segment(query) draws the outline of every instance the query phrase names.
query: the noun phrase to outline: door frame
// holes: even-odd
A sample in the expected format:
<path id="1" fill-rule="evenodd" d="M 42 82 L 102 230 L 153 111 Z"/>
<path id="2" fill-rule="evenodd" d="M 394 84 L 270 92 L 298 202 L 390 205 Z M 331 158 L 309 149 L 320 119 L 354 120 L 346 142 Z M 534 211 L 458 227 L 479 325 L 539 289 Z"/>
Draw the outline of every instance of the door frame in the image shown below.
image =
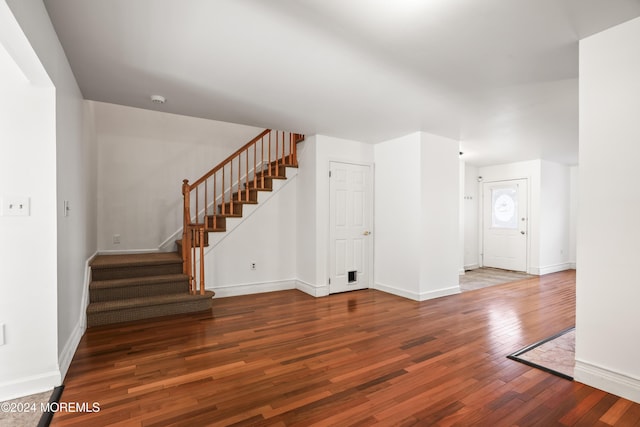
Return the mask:
<path id="1" fill-rule="evenodd" d="M 479 240 L 479 266 L 484 267 L 484 241 L 485 209 L 485 198 L 484 185 L 489 184 L 522 180 L 526 180 L 527 195 L 526 226 L 526 245 L 525 268 L 525 272 L 530 274 L 531 236 L 531 188 L 531 178 L 527 176 L 522 177 L 513 177 L 504 179 L 480 180 L 478 181 L 479 189 L 479 201 L 478 206 L 479 216 L 478 232 Z"/>
<path id="2" fill-rule="evenodd" d="M 331 229 L 331 179 L 329 175 L 332 163 L 339 163 L 352 165 L 369 167 L 370 175 L 370 182 L 369 187 L 371 199 L 371 209 L 370 213 L 371 221 L 371 227 L 370 244 L 368 257 L 369 273 L 369 283 L 366 289 L 375 289 L 375 269 L 374 265 L 375 255 L 375 238 L 376 236 L 375 229 L 375 165 L 371 162 L 364 162 L 334 158 L 329 158 L 326 164 L 326 172 L 327 185 L 326 189 L 327 199 L 327 213 L 326 224 L 327 228 L 326 247 L 326 259 L 327 295 L 331 294 L 331 287 L 330 283 L 331 275 L 331 260 L 332 252 L 331 239 L 333 232 Z"/>

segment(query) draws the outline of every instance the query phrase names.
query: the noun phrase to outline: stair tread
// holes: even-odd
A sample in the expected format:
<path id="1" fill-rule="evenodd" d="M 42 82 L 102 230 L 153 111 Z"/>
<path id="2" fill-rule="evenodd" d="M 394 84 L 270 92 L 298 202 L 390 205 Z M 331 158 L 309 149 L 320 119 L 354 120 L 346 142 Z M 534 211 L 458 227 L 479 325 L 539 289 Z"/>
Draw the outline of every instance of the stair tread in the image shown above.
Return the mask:
<path id="1" fill-rule="evenodd" d="M 165 275 L 149 276 L 135 277 L 122 279 L 100 280 L 93 280 L 88 287 L 92 290 L 114 288 L 131 286 L 150 285 L 171 282 L 188 280 L 188 276 L 184 274 L 167 274 Z"/>
<path id="2" fill-rule="evenodd" d="M 182 257 L 176 252 L 158 252 L 156 253 L 124 254 L 108 255 L 98 255 L 91 261 L 90 266 L 94 269 L 101 269 L 150 265 L 158 265 L 178 263 L 182 263 Z"/>
<path id="3" fill-rule="evenodd" d="M 87 309 L 87 314 L 142 307 L 162 305 L 177 303 L 181 303 L 195 300 L 210 299 L 216 294 L 212 291 L 205 291 L 205 295 L 184 293 L 176 294 L 168 294 L 155 296 L 141 297 L 90 303 Z"/>

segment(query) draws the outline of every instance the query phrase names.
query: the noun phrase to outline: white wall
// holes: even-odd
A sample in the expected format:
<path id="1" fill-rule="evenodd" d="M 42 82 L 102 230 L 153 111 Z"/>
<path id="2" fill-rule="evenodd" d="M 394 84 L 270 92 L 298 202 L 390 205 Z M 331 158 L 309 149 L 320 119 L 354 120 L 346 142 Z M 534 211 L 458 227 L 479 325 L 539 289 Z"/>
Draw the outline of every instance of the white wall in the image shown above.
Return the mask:
<path id="1" fill-rule="evenodd" d="M 375 259 L 375 288 L 406 297 L 418 300 L 420 292 L 421 228 L 421 180 L 420 133 L 414 133 L 403 137 L 380 143 L 374 146 L 376 163 L 375 168 L 375 225 L 374 229 Z"/>
<path id="2" fill-rule="evenodd" d="M 180 237 L 176 233 L 182 226 L 182 200 L 181 187 L 183 178 L 193 182 L 263 130 L 259 128 L 98 102 L 92 102 L 98 150 L 98 245 L 99 251 L 156 250 L 165 243 L 164 249 L 171 250 L 175 248 L 173 241 Z M 115 234 L 120 234 L 120 244 L 115 244 L 113 238 Z"/>
<path id="3" fill-rule="evenodd" d="M 479 194 L 478 171 L 478 167 L 469 164 L 465 164 L 464 184 L 463 195 L 463 206 L 462 210 L 464 219 L 463 258 L 463 265 L 465 269 L 473 269 L 479 267 L 479 248 L 480 244 L 479 239 L 479 203 L 480 199 Z"/>
<path id="4" fill-rule="evenodd" d="M 83 99 L 64 52 L 51 23 L 42 1 L 23 1 L 13 0 L 8 3 L 55 86 L 56 148 L 57 227 L 58 311 L 58 342 L 61 369 L 64 376 L 84 330 L 85 309 L 83 295 L 86 286 L 85 279 L 86 263 L 96 249 L 96 154 L 95 145 L 83 128 L 84 114 Z M 69 202 L 69 215 L 64 217 L 63 208 L 65 200 Z"/>
<path id="5" fill-rule="evenodd" d="M 572 268 L 576 268 L 577 264 L 576 260 L 577 258 L 576 252 L 577 244 L 577 232 L 578 214 L 579 174 L 579 170 L 578 166 L 572 166 L 570 169 L 570 214 L 569 247 L 569 262 Z"/>
<path id="6" fill-rule="evenodd" d="M 0 43 L 10 55 L 2 54 L 4 64 L 22 70 L 24 76 L 3 73 L 0 90 L 0 197 L 6 201 L 10 196 L 30 197 L 30 215 L 18 217 L 0 216 L 0 275 L 2 282 L 0 289 L 0 324 L 4 324 L 5 344 L 0 346 L 0 401 L 50 389 L 62 382 L 58 364 L 57 273 L 56 212 L 56 100 L 54 87 L 6 3 L 0 0 Z"/>
<path id="7" fill-rule="evenodd" d="M 460 292 L 459 284 L 460 258 L 461 249 L 459 232 L 460 204 L 459 142 L 454 140 L 422 132 L 420 136 L 420 180 L 421 220 L 420 295 L 421 300 L 434 298 Z"/>
<path id="8" fill-rule="evenodd" d="M 538 274 L 546 274 L 571 268 L 569 261 L 570 249 L 570 202 L 571 198 L 570 187 L 570 170 L 567 166 L 547 161 L 541 161 L 540 215 L 540 264 Z"/>
<path id="9" fill-rule="evenodd" d="M 375 145 L 376 172 L 375 177 L 375 288 L 416 300 L 424 300 L 459 292 L 458 279 L 460 258 L 459 215 L 460 195 L 459 182 L 459 150 L 457 141 L 424 133 L 415 133 Z"/>
<path id="10" fill-rule="evenodd" d="M 297 214 L 296 223 L 296 246 L 297 250 L 296 267 L 298 287 L 313 295 L 317 296 L 316 279 L 316 252 L 317 248 L 316 237 L 316 194 L 315 190 L 316 182 L 316 136 L 306 136 L 305 141 L 298 144 L 297 151 L 299 167 L 297 178 L 296 210 Z M 322 290 L 326 294 L 327 290 Z"/>
<path id="11" fill-rule="evenodd" d="M 297 253 L 296 249 L 297 185 L 297 176 L 292 176 L 295 170 L 287 169 L 288 180 L 274 182 L 274 191 L 260 193 L 258 206 L 244 205 L 242 219 L 227 218 L 229 231 L 229 221 L 241 221 L 240 225 L 222 235 L 210 238 L 211 247 L 205 253 L 206 288 L 216 292 L 217 297 L 223 297 L 296 288 Z M 255 271 L 250 268 L 251 262 L 256 264 Z"/>
<path id="12" fill-rule="evenodd" d="M 637 223 L 640 216 L 640 170 L 637 165 L 640 154 L 640 59 L 640 17 L 580 41 L 580 96 L 579 211 L 577 254 L 577 261 L 580 267 L 577 271 L 576 352 L 576 380 L 635 401 L 640 402 L 640 333 L 640 312 L 637 305 L 640 300 L 640 286 L 633 270 L 640 258 L 640 228 Z"/>

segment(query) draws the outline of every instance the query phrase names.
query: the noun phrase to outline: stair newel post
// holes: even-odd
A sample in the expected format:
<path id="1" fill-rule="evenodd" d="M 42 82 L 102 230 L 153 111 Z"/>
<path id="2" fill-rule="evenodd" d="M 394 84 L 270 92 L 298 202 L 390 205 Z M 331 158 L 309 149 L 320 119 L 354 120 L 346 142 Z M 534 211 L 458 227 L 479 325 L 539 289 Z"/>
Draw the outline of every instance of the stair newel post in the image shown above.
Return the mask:
<path id="1" fill-rule="evenodd" d="M 200 243 L 199 248 L 200 246 L 200 294 L 203 295 L 205 294 L 205 280 L 204 257 L 204 234 L 205 230 L 202 226 L 199 230 Z"/>
<path id="2" fill-rule="evenodd" d="M 190 187 L 187 179 L 184 178 L 182 188 L 184 206 L 183 207 L 183 232 L 182 247 L 183 269 L 183 273 L 189 277 L 190 287 L 191 285 L 190 257 L 189 259 L 191 245 L 190 220 Z"/>

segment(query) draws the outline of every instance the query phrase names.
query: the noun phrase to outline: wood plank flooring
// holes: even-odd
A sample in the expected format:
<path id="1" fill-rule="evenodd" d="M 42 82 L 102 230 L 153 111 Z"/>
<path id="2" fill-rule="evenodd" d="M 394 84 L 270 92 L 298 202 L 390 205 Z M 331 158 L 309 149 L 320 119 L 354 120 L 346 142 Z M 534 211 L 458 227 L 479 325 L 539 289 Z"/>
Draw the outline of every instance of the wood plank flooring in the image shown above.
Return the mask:
<path id="1" fill-rule="evenodd" d="M 439 425 L 443 426 L 572 425 L 640 425 L 640 405 L 507 359 L 506 355 L 574 324 L 575 302 L 575 272 L 569 271 L 418 303 L 374 290 L 366 290 L 315 298 L 295 290 L 214 300 L 211 313 L 174 316 L 159 320 L 92 328 L 84 335 L 66 379 L 62 402 L 99 402 L 100 412 L 58 412 L 52 426 L 99 426 L 115 424 L 131 426 L 158 426 L 245 425 L 256 426 Z"/>

